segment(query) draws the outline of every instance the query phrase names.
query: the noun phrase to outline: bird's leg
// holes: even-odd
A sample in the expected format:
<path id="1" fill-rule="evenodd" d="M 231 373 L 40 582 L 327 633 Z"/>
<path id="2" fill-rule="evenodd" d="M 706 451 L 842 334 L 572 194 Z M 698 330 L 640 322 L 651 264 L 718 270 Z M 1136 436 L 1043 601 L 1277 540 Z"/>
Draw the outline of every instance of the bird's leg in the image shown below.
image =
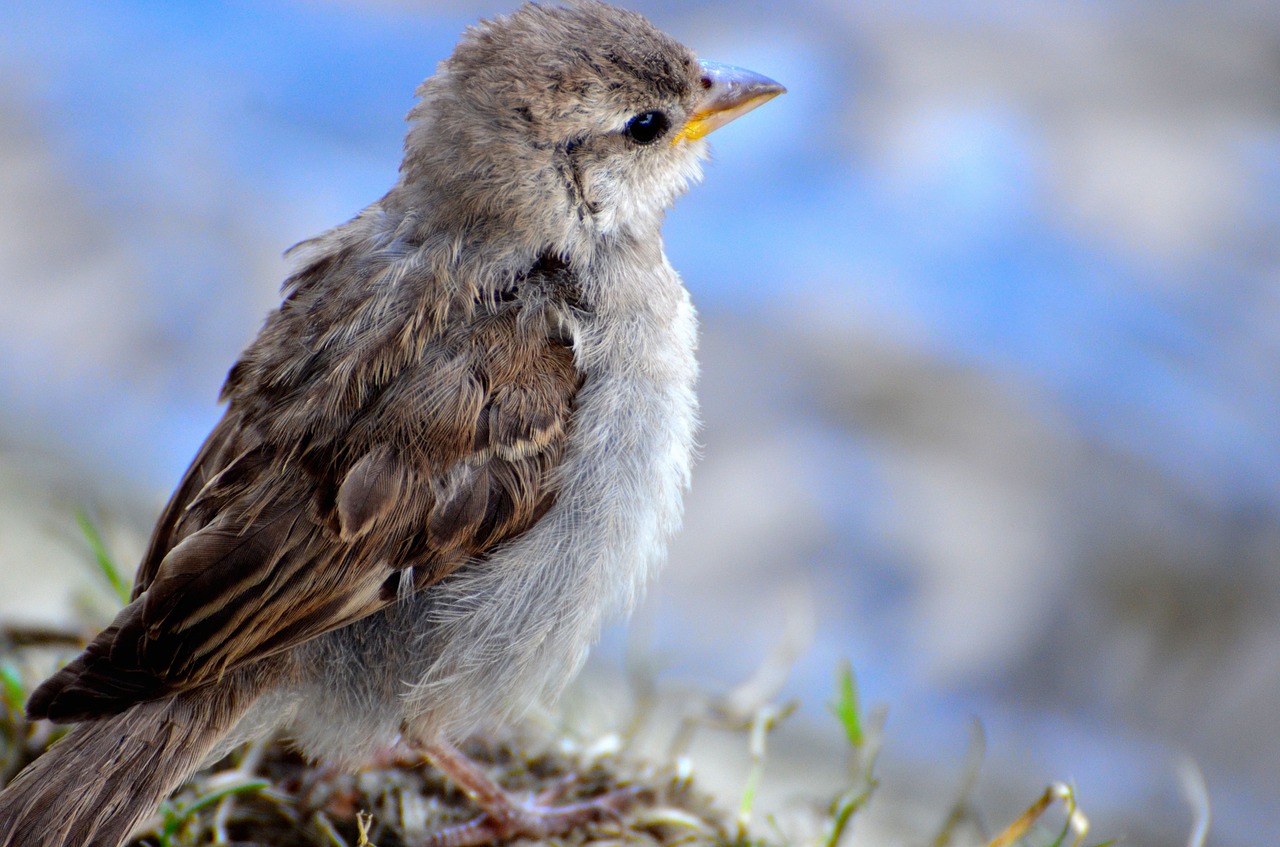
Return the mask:
<path id="1" fill-rule="evenodd" d="M 482 815 L 474 820 L 433 833 L 423 847 L 472 847 L 522 837 L 540 840 L 564 834 L 588 822 L 620 815 L 635 801 L 640 791 L 634 788 L 618 789 L 588 800 L 559 806 L 541 806 L 542 796 L 530 803 L 522 802 L 512 797 L 471 760 L 450 743 L 439 739 L 420 748 L 433 765 L 465 792 L 481 810 Z"/>

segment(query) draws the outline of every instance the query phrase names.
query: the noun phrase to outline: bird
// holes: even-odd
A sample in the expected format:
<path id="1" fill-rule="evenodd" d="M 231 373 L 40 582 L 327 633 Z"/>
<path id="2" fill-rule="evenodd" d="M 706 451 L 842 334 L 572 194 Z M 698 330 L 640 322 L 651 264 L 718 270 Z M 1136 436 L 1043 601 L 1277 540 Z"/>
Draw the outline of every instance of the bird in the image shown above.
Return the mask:
<path id="1" fill-rule="evenodd" d="M 474 800 L 479 816 L 447 837 L 453 846 L 567 831 L 609 805 L 535 806 L 509 796 L 458 750 L 462 739 L 516 721 L 534 701 L 554 697 L 578 671 L 605 620 L 629 611 L 656 570 L 679 521 L 697 435 L 697 322 L 690 295 L 664 253 L 661 229 L 666 210 L 702 173 L 708 134 L 786 90 L 758 73 L 705 60 L 636 13 L 593 0 L 558 5 L 529 4 L 473 25 L 416 93 L 397 181 L 389 192 L 346 223 L 294 247 L 280 305 L 230 369 L 219 398 L 226 408 L 163 509 L 138 568 L 131 600 L 81 654 L 35 689 L 25 707 L 30 718 L 73 724 L 66 735 L 0 793 L 0 846 L 119 845 L 198 767 L 245 741 L 280 728 L 306 756 L 336 766 L 355 766 L 398 742 L 410 744 Z"/>

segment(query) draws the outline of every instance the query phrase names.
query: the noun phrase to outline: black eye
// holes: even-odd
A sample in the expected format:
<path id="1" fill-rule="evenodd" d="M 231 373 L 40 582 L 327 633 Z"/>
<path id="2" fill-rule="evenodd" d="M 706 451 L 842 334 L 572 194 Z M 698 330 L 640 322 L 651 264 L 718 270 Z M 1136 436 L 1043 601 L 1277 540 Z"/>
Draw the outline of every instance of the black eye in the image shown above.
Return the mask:
<path id="1" fill-rule="evenodd" d="M 636 115 L 627 124 L 626 131 L 629 137 L 638 144 L 647 144 L 652 142 L 662 135 L 670 127 L 670 121 L 662 111 L 647 111 Z"/>

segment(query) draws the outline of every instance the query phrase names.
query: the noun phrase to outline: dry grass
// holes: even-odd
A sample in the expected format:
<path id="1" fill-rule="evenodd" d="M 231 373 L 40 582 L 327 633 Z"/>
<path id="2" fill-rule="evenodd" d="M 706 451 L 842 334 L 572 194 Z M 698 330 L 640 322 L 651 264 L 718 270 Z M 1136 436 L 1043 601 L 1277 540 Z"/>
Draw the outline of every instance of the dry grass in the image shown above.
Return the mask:
<path id="1" fill-rule="evenodd" d="M 414 756 L 393 757 L 355 773 L 334 773 L 312 766 L 277 741 L 247 751 L 253 767 L 231 760 L 198 775 L 168 803 L 150 829 L 135 844 L 203 845 L 237 843 L 326 847 L 366 844 L 391 847 L 425 844 L 434 832 L 472 819 L 476 813 L 468 798 Z M 561 841 L 565 844 L 627 843 L 639 847 L 665 847 L 678 844 L 724 844 L 725 835 L 718 812 L 689 784 L 666 774 L 638 772 L 621 761 L 605 758 L 587 762 L 575 755 L 552 751 L 530 754 L 515 745 L 472 742 L 466 751 L 516 796 L 534 796 L 549 790 L 560 793 L 560 803 L 589 798 L 625 785 L 640 787 L 642 796 L 633 809 L 616 819 L 593 823 Z"/>

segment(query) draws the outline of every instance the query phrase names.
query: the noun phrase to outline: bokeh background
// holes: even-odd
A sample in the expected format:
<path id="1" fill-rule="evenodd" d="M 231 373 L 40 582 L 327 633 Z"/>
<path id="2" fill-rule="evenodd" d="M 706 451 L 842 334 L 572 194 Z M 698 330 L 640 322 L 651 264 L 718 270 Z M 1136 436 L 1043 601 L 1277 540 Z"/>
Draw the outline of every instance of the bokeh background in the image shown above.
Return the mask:
<path id="1" fill-rule="evenodd" d="M 790 630 L 811 634 L 783 692 L 804 702 L 775 761 L 801 771 L 835 736 L 824 711 L 839 659 L 852 659 L 866 699 L 889 706 L 884 767 L 919 800 L 926 826 L 943 816 L 977 715 L 989 739 L 980 797 L 1008 818 L 1050 779 L 1073 778 L 1100 834 L 1139 844 L 1185 844 L 1192 814 L 1179 794 L 1178 763 L 1189 756 L 1204 772 L 1214 804 L 1213 845 L 1267 844 L 1280 829 L 1280 85 L 1280 5 L 1262 0 L 1063 2 L 634 2 L 630 4 L 710 58 L 751 67 L 786 83 L 790 93 L 712 137 L 717 161 L 668 219 L 667 241 L 704 317 L 705 452 L 671 561 L 640 620 L 665 677 L 712 689 L 734 685 Z M 69 517 L 76 504 L 95 504 L 128 557 L 219 412 L 213 400 L 228 366 L 277 300 L 285 247 L 350 217 L 394 180 L 411 92 L 473 19 L 514 7 L 501 2 L 148 3 L 141 0 L 2 1 L 0 39 L 0 608 L 10 620 L 67 617 L 82 556 Z M 610 634 L 603 661 L 620 656 L 625 636 Z"/>

